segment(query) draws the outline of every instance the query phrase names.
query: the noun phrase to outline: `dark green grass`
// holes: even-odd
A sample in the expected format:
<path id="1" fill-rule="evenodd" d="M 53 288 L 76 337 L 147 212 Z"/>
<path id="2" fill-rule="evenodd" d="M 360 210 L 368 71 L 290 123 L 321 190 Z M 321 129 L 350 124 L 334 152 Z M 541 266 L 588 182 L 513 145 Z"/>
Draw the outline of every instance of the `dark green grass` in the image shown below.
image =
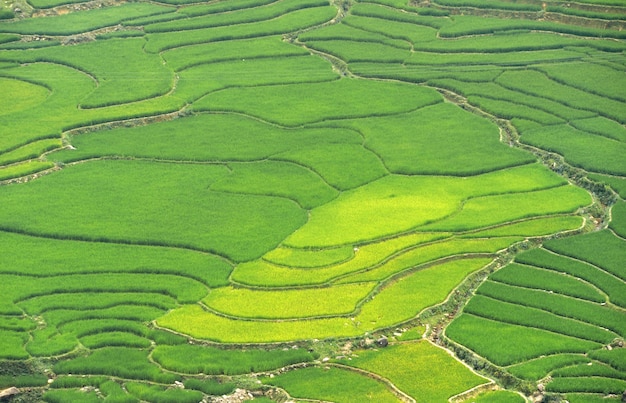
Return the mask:
<path id="1" fill-rule="evenodd" d="M 212 255 L 186 250 L 145 246 L 87 242 L 41 238 L 6 232 L 0 232 L 0 243 L 10 244 L 14 254 L 0 254 L 0 271 L 4 273 L 19 274 L 40 277 L 68 274 L 107 273 L 123 272 L 172 274 L 195 279 L 209 286 L 222 286 L 227 284 L 227 279 L 232 267 L 223 260 Z"/>
<path id="2" fill-rule="evenodd" d="M 600 303 L 605 302 L 605 299 L 598 291 L 588 284 L 582 283 L 577 278 L 536 268 L 514 264 L 511 264 L 495 273 L 490 276 L 490 280 L 500 282 L 511 285 L 535 289 L 551 291 L 561 294 Z"/>
<path id="3" fill-rule="evenodd" d="M 142 3 L 127 3 L 116 7 L 107 7 L 45 18 L 38 18 L 26 19 L 14 22 L 0 24 L 0 32 L 6 32 L 24 34 L 69 35 L 80 33 L 118 24 L 123 21 L 133 18 L 169 12 L 171 8 L 156 4 Z"/>
<path id="4" fill-rule="evenodd" d="M 236 388 L 236 384 L 229 382 L 221 382 L 217 380 L 209 378 L 205 379 L 189 378 L 190 379 L 185 379 L 184 384 L 185 388 L 189 389 L 198 390 L 206 394 L 211 395 L 226 395 L 232 393 Z"/>
<path id="5" fill-rule="evenodd" d="M 552 372 L 552 377 L 587 377 L 594 376 L 619 379 L 626 379 L 626 371 L 619 371 L 607 365 L 595 362 L 590 365 L 586 364 L 580 364 L 559 369 Z"/>
<path id="6" fill-rule="evenodd" d="M 557 334 L 543 330 L 535 329 L 524 326 L 512 325 L 490 320 L 467 314 L 462 314 L 447 327 L 446 333 L 451 339 L 464 345 L 497 365 L 509 365 L 545 355 L 559 353 L 584 353 L 600 346 L 600 344 Z"/>
<path id="7" fill-rule="evenodd" d="M 44 295 L 25 300 L 19 302 L 19 306 L 27 312 L 31 314 L 39 314 L 53 310 L 72 309 L 76 309 L 88 311 L 99 309 L 115 307 L 121 305 L 126 305 L 127 308 L 131 308 L 133 304 L 140 304 L 152 308 L 156 308 L 160 310 L 165 310 L 173 308 L 177 303 L 172 297 L 157 293 L 128 293 L 118 292 L 66 293 L 60 292 L 49 295 Z"/>
<path id="8" fill-rule="evenodd" d="M 620 348 L 610 350 L 606 349 L 597 350 L 590 353 L 589 356 L 592 358 L 606 363 L 617 370 L 622 372 L 626 372 L 626 349 Z"/>
<path id="9" fill-rule="evenodd" d="M 95 349 L 107 347 L 119 347 L 142 348 L 147 348 L 151 346 L 151 341 L 143 337 L 131 333 L 121 332 L 117 332 L 108 332 L 90 335 L 80 338 L 81 344 L 90 349 Z"/>
<path id="10" fill-rule="evenodd" d="M 47 390 L 43 396 L 43 400 L 50 403 L 63 403 L 67 402 L 84 403 L 99 403 L 102 401 L 97 395 L 94 391 L 83 392 L 82 390 L 76 389 L 61 389 L 57 390 Z"/>
<path id="11" fill-rule="evenodd" d="M 507 367 L 507 371 L 520 378 L 530 380 L 536 381 L 543 378 L 554 370 L 577 364 L 585 364 L 591 361 L 584 354 L 558 354 L 556 355 L 551 355 L 524 362 L 513 366 Z"/>
<path id="12" fill-rule="evenodd" d="M 595 342 L 606 344 L 610 342 L 618 336 L 614 333 L 601 329 L 596 326 L 591 325 L 566 318 L 533 308 L 530 308 L 515 304 L 506 303 L 479 295 L 476 295 L 465 307 L 463 311 L 477 316 L 498 321 L 527 327 L 547 330 L 552 332 Z"/>
<path id="13" fill-rule="evenodd" d="M 388 168 L 392 173 L 408 174 L 472 175 L 532 162 L 532 156 L 506 146 L 500 142 L 497 127 L 478 117 L 452 105 L 445 103 L 424 108 L 408 114 L 362 120 L 356 120 L 350 124 L 365 135 L 366 145 L 380 155 Z"/>
<path id="14" fill-rule="evenodd" d="M 560 254 L 586 261 L 600 267 L 623 280 L 626 280 L 626 268 L 623 264 L 626 259 L 626 240 L 617 237 L 609 231 L 601 231 L 565 239 L 549 241 L 544 244 L 545 248 Z"/>
<path id="15" fill-rule="evenodd" d="M 564 156 L 566 160 L 573 165 L 581 167 L 587 170 L 602 173 L 621 175 L 626 175 L 626 165 L 623 156 L 626 151 L 626 143 L 591 134 L 578 130 L 567 125 L 541 127 L 535 130 L 521 130 L 521 141 L 539 148 L 557 153 Z M 602 154 L 603 158 L 597 158 L 598 154 Z"/>
<path id="16" fill-rule="evenodd" d="M 593 118 L 577 120 L 570 122 L 571 125 L 577 129 L 585 132 L 599 135 L 622 142 L 626 142 L 626 128 L 622 125 L 613 120 L 598 116 Z"/>
<path id="17" fill-rule="evenodd" d="M 574 377 L 570 378 L 562 377 L 555 377 L 551 382 L 546 385 L 546 390 L 550 392 L 564 393 L 569 392 L 599 393 L 608 394 L 619 394 L 626 390 L 626 380 L 597 377 Z"/>
<path id="18" fill-rule="evenodd" d="M 477 291 L 478 294 L 486 296 L 503 301 L 544 310 L 558 315 L 578 320 L 614 331 L 623 337 L 626 333 L 626 324 L 623 319 L 623 313 L 605 306 L 589 302 L 542 291 L 519 288 L 489 281 L 486 281 Z"/>
<path id="19" fill-rule="evenodd" d="M 626 308 L 626 284 L 619 279 L 614 277 L 598 268 L 586 263 L 549 252 L 544 249 L 534 249 L 515 256 L 515 260 L 518 262 L 532 265 L 556 271 L 562 273 L 566 273 L 590 283 L 597 287 L 607 294 L 611 302 L 622 307 Z"/>
<path id="20" fill-rule="evenodd" d="M 303 210 L 292 201 L 273 197 L 221 193 L 205 189 L 211 183 L 227 174 L 226 168 L 221 166 L 160 163 L 141 161 L 100 161 L 71 167 L 24 186 L 4 187 L 0 192 L 5 204 L 0 215 L 0 227 L 61 238 L 187 247 L 225 255 L 235 260 L 248 260 L 258 257 L 277 245 L 279 241 L 303 224 L 306 218 Z M 72 209 L 63 208 L 72 204 Z"/>
<path id="21" fill-rule="evenodd" d="M 79 357 L 65 361 L 61 361 L 54 365 L 53 370 L 58 374 L 65 374 L 102 375 L 113 376 L 128 379 L 148 380 L 163 383 L 172 383 L 180 377 L 176 375 L 162 372 L 157 366 L 149 361 L 147 351 L 121 347 L 109 347 L 96 350 L 85 357 Z"/>
<path id="22" fill-rule="evenodd" d="M 362 139 L 356 132 L 343 129 L 335 129 L 331 131 L 327 129 L 283 129 L 248 118 L 229 114 L 203 114 L 155 124 L 130 128 L 120 128 L 71 137 L 71 141 L 76 150 L 64 150 L 50 155 L 50 159 L 66 162 L 101 156 L 128 156 L 186 161 L 252 161 L 266 159 L 273 155 L 291 150 L 308 149 L 313 146 L 340 143 L 356 145 L 362 143 Z"/>
<path id="23" fill-rule="evenodd" d="M 29 359 L 29 354 L 25 351 L 24 346 L 28 339 L 28 333 L 6 330 L 0 330 L 0 359 L 19 360 Z"/>
<path id="24" fill-rule="evenodd" d="M 312 361 L 318 356 L 303 349 L 295 349 L 284 350 L 280 349 L 272 350 L 249 349 L 245 351 L 235 350 L 223 350 L 218 348 L 185 344 L 177 346 L 157 346 L 152 354 L 152 358 L 164 368 L 173 371 L 191 374 L 200 373 L 215 375 L 232 375 L 266 371 L 276 369 L 293 364 Z"/>
<path id="25" fill-rule="evenodd" d="M 613 206 L 611 214 L 613 219 L 610 224 L 610 228 L 617 234 L 623 238 L 626 238 L 626 202 L 620 201 Z M 624 277 L 621 278 L 624 279 Z"/>

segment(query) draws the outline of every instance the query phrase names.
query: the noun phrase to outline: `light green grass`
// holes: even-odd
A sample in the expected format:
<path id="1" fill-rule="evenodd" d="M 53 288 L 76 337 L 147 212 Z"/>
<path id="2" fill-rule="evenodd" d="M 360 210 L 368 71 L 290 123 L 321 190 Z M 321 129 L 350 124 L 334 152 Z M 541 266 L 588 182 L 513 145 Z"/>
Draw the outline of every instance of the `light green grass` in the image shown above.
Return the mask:
<path id="1" fill-rule="evenodd" d="M 23 34 L 68 35 L 95 30 L 99 28 L 116 25 L 125 20 L 138 17 L 164 13 L 170 11 L 172 8 L 156 4 L 140 3 L 128 3 L 115 7 L 107 7 L 45 18 L 39 18 L 25 19 L 10 23 L 3 23 L 0 27 L 0 32 L 7 32 Z"/>
<path id="2" fill-rule="evenodd" d="M 50 150 L 56 149 L 62 147 L 62 141 L 59 139 L 43 139 L 45 140 L 36 141 L 6 153 L 0 154 L 0 164 L 10 164 L 26 160 L 40 157 L 44 153 Z"/>
<path id="3" fill-rule="evenodd" d="M 354 79 L 343 79 L 338 81 L 328 83 L 284 85 L 253 88 L 236 88 L 220 91 L 204 98 L 194 104 L 194 109 L 199 111 L 208 110 L 233 111 L 248 114 L 286 126 L 295 126 L 328 120 L 385 115 L 411 111 L 440 101 L 441 97 L 431 89 L 417 88 L 406 84 L 378 82 Z M 370 99 L 369 103 L 363 103 L 362 99 Z M 302 97 L 301 93 L 307 93 L 308 97 Z M 263 102 L 256 101 L 263 98 Z"/>
<path id="4" fill-rule="evenodd" d="M 353 284 L 319 288 L 270 291 L 230 287 L 211 290 L 208 296 L 201 301 L 209 308 L 228 315 L 246 318 L 266 318 L 277 319 L 340 315 L 352 313 L 360 301 L 367 297 L 376 284 L 372 283 Z"/>
<path id="5" fill-rule="evenodd" d="M 287 238 L 285 244 L 296 247 L 327 247 L 369 240 L 404 232 L 431 222 L 436 223 L 421 228 L 443 230 L 465 230 L 522 218 L 572 211 L 591 202 L 587 193 L 571 186 L 563 186 L 536 192 L 516 193 L 555 186 L 563 181 L 543 168 L 534 164 L 466 178 L 410 176 L 388 176 L 352 191 L 345 192 L 332 202 L 313 210 L 306 225 Z M 384 220 L 371 220 L 371 217 L 384 217 Z M 327 230 L 330 225 L 334 229 L 330 234 Z M 501 194 L 497 196 L 484 196 L 491 194 Z M 464 202 L 469 196 L 474 198 Z M 561 196 L 568 198 L 561 201 Z"/>
<path id="6" fill-rule="evenodd" d="M 195 65 L 179 72 L 176 90 L 172 93 L 172 97 L 180 98 L 191 104 L 206 95 L 210 97 L 213 92 L 233 87 L 252 87 L 266 85 L 280 85 L 298 83 L 313 83 L 337 80 L 338 76 L 333 72 L 329 63 L 323 59 L 309 55 L 303 56 L 244 58 Z M 208 112 L 214 109 L 209 107 Z M 212 49 L 206 50 L 213 53 Z M 201 108 L 198 110 L 208 110 Z"/>
<path id="7" fill-rule="evenodd" d="M 395 345 L 379 350 L 374 349 L 358 351 L 358 357 L 348 361 L 344 359 L 341 363 L 370 371 L 389 380 L 401 390 L 416 399 L 431 402 L 445 402 L 451 397 L 481 384 L 486 383 L 486 379 L 472 372 L 445 351 L 425 341 Z"/>
<path id="8" fill-rule="evenodd" d="M 544 216 L 563 213 L 573 213 L 578 209 L 592 203 L 589 194 L 579 188 L 570 185 L 566 185 L 539 191 L 473 198 L 465 202 L 460 212 L 438 222 L 422 227 L 426 230 L 469 230 L 482 226 L 499 224 L 526 218 Z"/>
<path id="9" fill-rule="evenodd" d="M 420 265 L 436 261 L 440 259 L 466 255 L 478 254 L 490 256 L 496 252 L 505 249 L 512 244 L 521 240 L 519 237 L 508 237 L 506 238 L 497 238 L 473 240 L 457 239 L 445 240 L 441 242 L 437 242 L 412 249 L 390 260 L 384 264 L 367 271 L 348 276 L 341 280 L 343 282 L 383 280 L 393 275 Z"/>
<path id="10" fill-rule="evenodd" d="M 256 38 L 217 42 L 183 47 L 168 50 L 161 54 L 169 67 L 176 71 L 182 70 L 198 64 L 213 63 L 232 60 L 240 60 L 260 58 L 277 58 L 287 56 L 305 56 L 310 54 L 307 51 L 301 48 L 290 45 L 282 41 L 280 36 L 269 36 Z"/>
<path id="11" fill-rule="evenodd" d="M 170 312 L 157 320 L 158 325 L 201 338 L 228 343 L 246 342 L 263 343 L 274 341 L 285 341 L 316 338 L 320 339 L 341 336 L 354 336 L 383 327 L 387 327 L 411 319 L 423 309 L 436 303 L 443 301 L 452 290 L 466 275 L 483 267 L 489 261 L 485 259 L 477 259 L 448 263 L 415 273 L 391 284 L 372 299 L 364 304 L 360 312 L 350 318 L 332 318 L 291 321 L 254 321 L 225 318 L 206 311 L 196 305 L 188 305 Z M 428 288 L 428 292 L 416 293 L 414 289 L 418 286 Z M 399 308 L 391 310 L 387 308 L 393 303 Z M 440 281 L 442 277 L 447 279 L 444 282 Z"/>
<path id="12" fill-rule="evenodd" d="M 0 101 L 0 114 L 4 115 L 23 110 L 28 109 L 44 101 L 49 95 L 49 90 L 45 87 L 26 82 L 3 77 L 0 77 L 0 84 L 3 89 L 3 93 L 5 94 Z"/>
<path id="13" fill-rule="evenodd" d="M 349 246 L 329 249 L 295 249 L 284 246 L 274 249 L 263 256 L 264 260 L 270 263 L 282 266 L 297 268 L 318 268 L 326 266 L 335 265 L 352 259 L 355 255 L 355 250 Z"/>
<path id="14" fill-rule="evenodd" d="M 24 346 L 28 340 L 28 333 L 8 330 L 0 330 L 0 358 L 7 360 L 24 360 L 29 358 L 30 356 L 24 348 Z"/>
<path id="15" fill-rule="evenodd" d="M 318 7 L 299 10 L 284 14 L 276 18 L 258 22 L 239 24 L 228 26 L 163 33 L 153 33 L 147 35 L 148 43 L 145 48 L 147 52 L 154 53 L 179 47 L 219 41 L 250 38 L 282 34 L 322 24 L 332 19 L 336 14 L 336 8 L 330 6 Z"/>
<path id="16" fill-rule="evenodd" d="M 234 270 L 232 277 L 234 281 L 250 285 L 266 286 L 278 286 L 323 284 L 339 276 L 360 271 L 374 266 L 402 250 L 450 236 L 445 233 L 415 233 L 358 246 L 352 259 L 329 267 L 322 267 L 311 270 L 300 270 L 282 266 L 273 265 L 265 261 L 256 261 L 240 264 Z"/>
<path id="17" fill-rule="evenodd" d="M 202 114 L 149 125 L 100 131 L 70 137 L 71 143 L 77 150 L 63 150 L 49 155 L 50 160 L 67 162 L 102 156 L 129 156 L 181 161 L 250 161 L 263 160 L 280 153 L 301 148 L 306 149 L 315 146 L 322 146 L 334 143 L 357 145 L 362 143 L 361 137 L 354 131 L 342 129 L 329 130 L 325 129 L 283 129 L 242 116 L 227 114 Z"/>
<path id="18" fill-rule="evenodd" d="M 473 403 L 523 403 L 526 401 L 524 397 L 517 393 L 511 391 L 503 390 L 498 390 L 494 391 L 490 391 L 482 393 L 475 397 L 470 400 Z"/>
<path id="19" fill-rule="evenodd" d="M 342 368 L 332 367 L 310 367 L 283 373 L 276 377 L 262 379 L 263 383 L 279 387 L 287 391 L 290 396 L 297 398 L 316 399 L 341 403 L 358 402 L 373 402 L 388 403 L 401 401 L 381 382 L 359 373 Z"/>
<path id="20" fill-rule="evenodd" d="M 504 225 L 471 233 L 464 235 L 466 237 L 482 237 L 519 236 L 543 236 L 564 231 L 575 230 L 581 228 L 583 221 L 582 217 L 568 215 L 564 216 L 542 217 Z"/>
<path id="21" fill-rule="evenodd" d="M 533 158 L 527 154 L 506 146 L 500 142 L 497 127 L 489 122 L 450 104 L 446 103 L 432 106 L 404 115 L 356 120 L 349 124 L 361 131 L 366 137 L 366 145 L 379 154 L 391 172 L 405 174 L 472 175 L 532 162 Z"/>

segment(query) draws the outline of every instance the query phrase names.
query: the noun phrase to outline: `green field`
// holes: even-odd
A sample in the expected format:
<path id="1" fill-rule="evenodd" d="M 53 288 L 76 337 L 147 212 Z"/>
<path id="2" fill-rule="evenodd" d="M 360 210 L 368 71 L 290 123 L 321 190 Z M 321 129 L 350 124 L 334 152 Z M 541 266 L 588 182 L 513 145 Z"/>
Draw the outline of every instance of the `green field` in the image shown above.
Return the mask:
<path id="1" fill-rule="evenodd" d="M 263 0 L 96 2 L 73 0 L 22 0 L 0 4 L 0 363 L 0 388 L 19 387 L 15 402 L 209 402 L 227 394 L 259 401 L 398 402 L 523 402 L 541 389 L 546 401 L 615 402 L 626 387 L 626 243 L 626 78 L 626 4 L 621 0 L 582 0 L 574 3 L 503 0 L 332 0 Z"/>

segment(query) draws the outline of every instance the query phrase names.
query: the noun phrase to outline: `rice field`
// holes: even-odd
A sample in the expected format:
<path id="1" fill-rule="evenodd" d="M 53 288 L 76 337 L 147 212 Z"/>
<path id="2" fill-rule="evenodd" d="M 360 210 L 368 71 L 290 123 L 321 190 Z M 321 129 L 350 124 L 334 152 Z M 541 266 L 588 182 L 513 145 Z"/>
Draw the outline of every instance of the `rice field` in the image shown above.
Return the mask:
<path id="1" fill-rule="evenodd" d="M 0 387 L 18 386 L 22 401 L 73 402 L 199 402 L 242 392 L 260 402 L 302 400 L 349 402 L 520 402 L 544 385 L 546 398 L 582 402 L 609 401 L 626 387 L 623 340 L 626 334 L 625 162 L 625 6 L 618 0 L 583 0 L 566 7 L 555 1 L 523 4 L 512 0 L 435 0 L 417 5 L 406 1 L 234 0 L 203 2 L 180 0 L 99 3 L 64 0 L 29 0 L 0 8 Z"/>

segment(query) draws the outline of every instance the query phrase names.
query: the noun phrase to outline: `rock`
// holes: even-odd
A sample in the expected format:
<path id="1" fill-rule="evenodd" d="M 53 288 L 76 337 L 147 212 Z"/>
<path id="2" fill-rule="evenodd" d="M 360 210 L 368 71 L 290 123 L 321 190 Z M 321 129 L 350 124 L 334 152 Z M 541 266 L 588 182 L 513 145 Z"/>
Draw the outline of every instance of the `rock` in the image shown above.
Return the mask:
<path id="1" fill-rule="evenodd" d="M 377 342 L 376 342 L 378 346 L 383 347 L 387 347 L 388 345 L 388 339 L 384 336 L 379 339 L 378 338 Z"/>
<path id="2" fill-rule="evenodd" d="M 323 361 L 324 363 L 329 361 L 330 359 L 329 357 L 325 357 L 322 359 L 322 363 Z"/>
<path id="3" fill-rule="evenodd" d="M 10 387 L 12 388 L 5 389 L 1 391 L 0 392 L 0 399 L 1 399 L 19 394 L 21 392 L 15 387 Z"/>

